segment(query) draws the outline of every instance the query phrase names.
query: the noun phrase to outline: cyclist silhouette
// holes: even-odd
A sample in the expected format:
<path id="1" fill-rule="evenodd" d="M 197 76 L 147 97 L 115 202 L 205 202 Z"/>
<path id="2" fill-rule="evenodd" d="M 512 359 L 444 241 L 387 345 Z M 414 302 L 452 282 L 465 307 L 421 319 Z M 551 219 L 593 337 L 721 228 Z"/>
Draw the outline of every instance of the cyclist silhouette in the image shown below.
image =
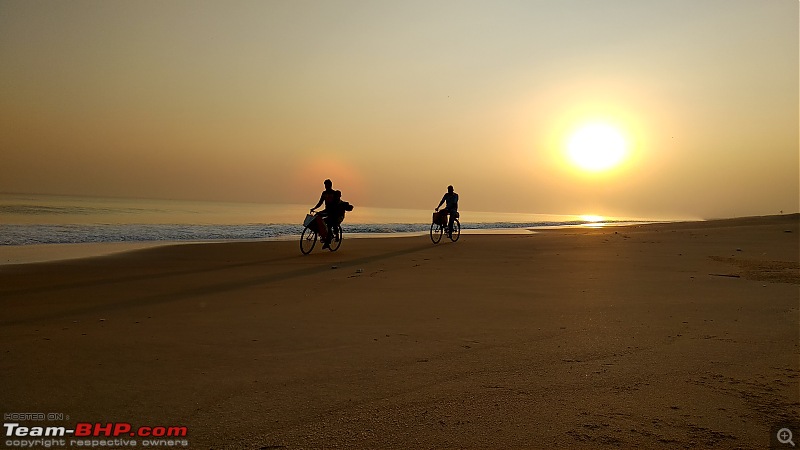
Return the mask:
<path id="1" fill-rule="evenodd" d="M 447 232 L 449 238 L 452 234 L 454 221 L 458 214 L 458 202 L 459 198 L 458 194 L 454 192 L 454 188 L 451 184 L 448 188 L 448 192 L 444 194 L 439 204 L 434 210 L 438 212 L 440 207 L 445 204 L 443 211 L 446 211 L 449 215 L 448 227 Z"/>
<path id="2" fill-rule="evenodd" d="M 337 190 L 332 190 L 332 182 L 329 178 L 324 181 L 325 190 L 322 193 L 318 203 L 309 211 L 313 214 L 324 202 L 325 207 L 321 214 L 326 225 L 327 230 L 323 238 L 323 249 L 329 248 L 332 236 L 332 228 L 338 225 L 339 221 L 340 211 L 341 192 Z"/>

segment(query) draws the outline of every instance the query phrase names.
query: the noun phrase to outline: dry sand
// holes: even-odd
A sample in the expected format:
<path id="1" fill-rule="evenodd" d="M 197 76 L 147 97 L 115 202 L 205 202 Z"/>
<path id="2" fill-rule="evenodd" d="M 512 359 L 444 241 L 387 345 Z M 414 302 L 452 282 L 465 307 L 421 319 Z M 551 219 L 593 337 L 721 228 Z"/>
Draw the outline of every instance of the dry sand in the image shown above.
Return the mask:
<path id="1" fill-rule="evenodd" d="M 726 221 L 550 231 L 520 236 L 463 236 L 459 242 L 434 245 L 426 237 L 346 240 L 337 254 L 319 250 L 302 257 L 296 242 L 231 243 L 170 246 L 96 258 L 0 267 L 0 408 L 4 412 L 60 412 L 70 416 L 64 426 L 80 422 L 130 422 L 134 425 L 184 425 L 192 448 L 682 448 L 686 447 L 767 448 L 773 426 L 797 420 L 800 413 L 798 215 Z"/>

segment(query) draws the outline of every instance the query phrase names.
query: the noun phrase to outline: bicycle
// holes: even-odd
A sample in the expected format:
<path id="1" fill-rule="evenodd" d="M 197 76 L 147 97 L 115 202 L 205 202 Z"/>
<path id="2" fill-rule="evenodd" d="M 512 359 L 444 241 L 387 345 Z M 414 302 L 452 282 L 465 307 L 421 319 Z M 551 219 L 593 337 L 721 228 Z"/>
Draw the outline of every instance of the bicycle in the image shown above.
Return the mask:
<path id="1" fill-rule="evenodd" d="M 327 226 L 323 220 L 318 220 L 319 213 L 312 215 L 308 214 L 304 223 L 304 228 L 300 237 L 300 246 L 301 252 L 305 255 L 309 254 L 315 246 L 318 239 L 317 225 L 321 222 L 323 226 Z M 329 250 L 333 252 L 337 251 L 341 245 L 343 238 L 343 232 L 340 223 L 335 226 L 328 229 L 332 234 L 331 240 L 329 246 Z"/>
<path id="2" fill-rule="evenodd" d="M 443 235 L 448 227 L 447 215 L 446 212 L 442 211 L 443 214 L 438 213 L 434 213 L 430 231 L 430 236 L 433 243 L 438 244 L 441 240 Z M 458 218 L 459 216 L 457 212 L 453 222 L 453 227 L 452 232 L 448 233 L 448 237 L 452 242 L 456 242 L 460 236 L 460 223 Z"/>

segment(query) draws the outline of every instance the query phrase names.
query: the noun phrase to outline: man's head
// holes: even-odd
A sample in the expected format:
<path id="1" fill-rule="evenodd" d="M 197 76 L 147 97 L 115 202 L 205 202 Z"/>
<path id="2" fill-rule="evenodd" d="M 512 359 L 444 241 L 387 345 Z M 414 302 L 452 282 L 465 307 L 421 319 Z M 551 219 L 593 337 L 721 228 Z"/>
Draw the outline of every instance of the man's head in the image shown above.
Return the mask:
<path id="1" fill-rule="evenodd" d="M 330 179 L 326 179 L 324 182 L 326 189 L 331 189 L 332 187 L 332 181 Z"/>
<path id="2" fill-rule="evenodd" d="M 453 193 L 454 189 L 452 185 L 449 185 L 447 189 L 448 189 L 448 193 Z"/>

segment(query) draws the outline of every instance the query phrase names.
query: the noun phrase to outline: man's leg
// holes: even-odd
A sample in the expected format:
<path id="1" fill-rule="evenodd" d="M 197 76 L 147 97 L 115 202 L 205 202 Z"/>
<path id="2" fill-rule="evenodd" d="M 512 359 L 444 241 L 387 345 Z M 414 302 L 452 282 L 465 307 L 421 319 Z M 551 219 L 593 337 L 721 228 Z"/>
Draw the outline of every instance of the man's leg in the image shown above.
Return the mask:
<path id="1" fill-rule="evenodd" d="M 327 224 L 323 216 L 318 216 L 315 220 L 315 224 L 317 233 L 321 241 L 325 239 L 326 235 L 327 228 Z"/>
<path id="2" fill-rule="evenodd" d="M 322 249 L 328 248 L 328 241 L 330 233 L 330 229 L 327 218 L 326 216 L 322 216 L 321 220 L 319 233 L 320 241 L 323 244 Z"/>
<path id="3" fill-rule="evenodd" d="M 449 212 L 448 231 L 448 236 L 452 235 L 454 222 L 455 218 L 455 213 L 452 211 L 447 211 Z"/>
<path id="4" fill-rule="evenodd" d="M 323 248 L 327 248 L 330 244 L 332 240 L 333 234 L 333 223 L 336 219 L 331 216 L 325 217 L 325 222 L 327 230 L 327 234 L 324 240 L 323 244 Z"/>

